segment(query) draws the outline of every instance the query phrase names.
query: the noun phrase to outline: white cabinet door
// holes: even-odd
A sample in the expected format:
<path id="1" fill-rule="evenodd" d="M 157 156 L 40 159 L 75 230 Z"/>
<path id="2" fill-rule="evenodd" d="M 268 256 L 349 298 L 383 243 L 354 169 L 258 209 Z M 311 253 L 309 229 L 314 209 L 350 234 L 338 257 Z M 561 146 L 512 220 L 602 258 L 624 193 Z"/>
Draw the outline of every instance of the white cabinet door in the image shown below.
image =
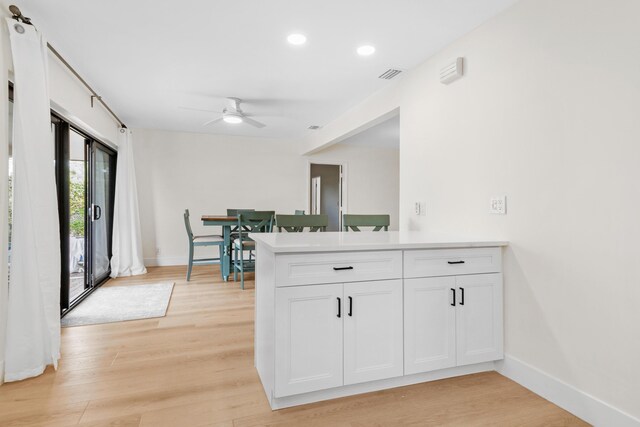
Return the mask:
<path id="1" fill-rule="evenodd" d="M 404 329 L 405 375 L 442 369 L 456 366 L 456 314 L 455 299 L 456 277 L 440 277 L 413 279 L 406 279 L 404 283 Z"/>
<path id="2" fill-rule="evenodd" d="M 481 275 L 456 276 L 456 287 L 458 296 L 457 307 L 457 365 L 465 365 L 496 360 L 503 358 L 503 335 L 502 274 L 479 274 Z"/>
<path id="3" fill-rule="evenodd" d="M 276 398 L 335 387 L 343 385 L 343 321 L 344 309 L 340 306 L 343 295 L 343 286 L 342 284 L 281 288 L 276 289 L 276 304 L 275 394 Z"/>
<path id="4" fill-rule="evenodd" d="M 394 377 L 403 375 L 403 288 L 401 280 L 387 280 L 385 281 L 350 283 L 344 285 L 344 381 L 345 385 Z"/>

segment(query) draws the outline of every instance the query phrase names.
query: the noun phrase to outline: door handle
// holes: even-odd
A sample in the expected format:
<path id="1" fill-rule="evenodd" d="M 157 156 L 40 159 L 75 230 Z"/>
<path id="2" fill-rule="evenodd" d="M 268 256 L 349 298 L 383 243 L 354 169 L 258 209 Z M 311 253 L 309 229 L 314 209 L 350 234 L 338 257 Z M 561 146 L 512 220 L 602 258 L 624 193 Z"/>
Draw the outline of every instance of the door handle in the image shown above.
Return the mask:
<path id="1" fill-rule="evenodd" d="M 461 260 L 457 261 L 448 261 L 448 264 L 453 265 L 460 264 L 464 264 L 465 262 L 464 260 Z"/>
<path id="2" fill-rule="evenodd" d="M 461 292 L 461 298 L 460 305 L 464 305 L 464 288 L 461 287 L 459 288 Z"/>
<path id="3" fill-rule="evenodd" d="M 456 305 L 456 290 L 453 288 L 451 288 L 452 296 L 452 301 L 450 305 L 455 307 Z"/>
<path id="4" fill-rule="evenodd" d="M 337 317 L 340 318 L 341 318 L 341 298 L 339 297 L 337 297 Z"/>
<path id="5" fill-rule="evenodd" d="M 99 205 L 93 204 L 91 206 L 91 219 L 92 221 L 96 221 L 100 219 L 102 213 L 101 208 Z"/>
<path id="6" fill-rule="evenodd" d="M 347 267 L 333 267 L 334 271 L 353 270 L 354 268 L 353 266 L 349 266 Z"/>
<path id="7" fill-rule="evenodd" d="M 353 298 L 350 296 L 348 297 L 349 301 L 349 309 L 348 316 L 351 317 L 352 317 L 353 302 Z"/>

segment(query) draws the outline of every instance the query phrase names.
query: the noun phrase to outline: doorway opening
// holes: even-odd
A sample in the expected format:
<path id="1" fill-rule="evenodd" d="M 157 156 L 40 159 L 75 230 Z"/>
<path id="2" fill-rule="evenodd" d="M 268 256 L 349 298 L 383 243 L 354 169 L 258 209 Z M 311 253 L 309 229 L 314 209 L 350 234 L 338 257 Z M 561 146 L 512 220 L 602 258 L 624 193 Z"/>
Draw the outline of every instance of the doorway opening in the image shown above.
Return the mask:
<path id="1" fill-rule="evenodd" d="M 309 180 L 310 184 L 309 193 L 309 210 L 310 214 L 323 214 L 328 216 L 328 224 L 327 231 L 340 231 L 342 227 L 342 216 L 344 204 L 344 190 L 343 192 L 344 180 L 343 165 L 337 164 L 330 164 L 310 163 L 309 172 Z"/>

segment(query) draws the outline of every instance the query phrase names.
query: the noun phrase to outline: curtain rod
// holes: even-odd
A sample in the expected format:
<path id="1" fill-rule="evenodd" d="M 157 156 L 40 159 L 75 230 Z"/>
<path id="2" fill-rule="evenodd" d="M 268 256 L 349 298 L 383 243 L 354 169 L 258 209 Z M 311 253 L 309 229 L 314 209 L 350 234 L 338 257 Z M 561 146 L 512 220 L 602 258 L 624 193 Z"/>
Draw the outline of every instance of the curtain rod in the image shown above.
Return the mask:
<path id="1" fill-rule="evenodd" d="M 46 43 L 49 49 L 72 73 L 91 93 L 91 106 L 93 107 L 94 98 L 97 99 L 119 124 L 123 128 L 128 128 L 97 93 L 78 73 L 60 54 L 50 43 Z M 33 25 L 30 18 L 24 16 L 18 7 L 14 5 L 9 6 L 9 10 L 12 14 L 12 18 L 27 25 Z"/>

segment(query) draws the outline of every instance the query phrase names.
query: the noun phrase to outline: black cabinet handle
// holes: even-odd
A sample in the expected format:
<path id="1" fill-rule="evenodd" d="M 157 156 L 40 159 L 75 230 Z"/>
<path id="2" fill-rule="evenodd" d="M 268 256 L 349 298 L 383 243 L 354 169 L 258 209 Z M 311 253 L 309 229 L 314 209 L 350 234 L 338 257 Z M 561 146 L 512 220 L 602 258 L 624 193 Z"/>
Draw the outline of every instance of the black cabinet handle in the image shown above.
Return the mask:
<path id="1" fill-rule="evenodd" d="M 455 307 L 456 305 L 456 290 L 453 288 L 451 288 L 452 294 L 452 303 L 450 305 Z"/>
<path id="2" fill-rule="evenodd" d="M 336 271 L 349 270 L 353 270 L 354 268 L 353 266 L 350 266 L 346 267 L 334 267 L 332 268 Z"/>
<path id="3" fill-rule="evenodd" d="M 348 297 L 349 301 L 349 309 L 348 316 L 351 317 L 352 317 L 353 302 L 353 298 L 350 296 Z"/>
<path id="4" fill-rule="evenodd" d="M 337 313 L 337 317 L 340 318 L 341 318 L 341 298 L 339 297 L 337 297 L 337 309 L 338 307 Z"/>
<path id="5" fill-rule="evenodd" d="M 461 287 L 459 288 L 461 292 L 461 300 L 460 305 L 464 305 L 464 288 Z"/>
<path id="6" fill-rule="evenodd" d="M 448 261 L 448 264 L 452 265 L 459 264 L 464 264 L 465 262 L 464 260 L 461 260 L 457 261 Z"/>

